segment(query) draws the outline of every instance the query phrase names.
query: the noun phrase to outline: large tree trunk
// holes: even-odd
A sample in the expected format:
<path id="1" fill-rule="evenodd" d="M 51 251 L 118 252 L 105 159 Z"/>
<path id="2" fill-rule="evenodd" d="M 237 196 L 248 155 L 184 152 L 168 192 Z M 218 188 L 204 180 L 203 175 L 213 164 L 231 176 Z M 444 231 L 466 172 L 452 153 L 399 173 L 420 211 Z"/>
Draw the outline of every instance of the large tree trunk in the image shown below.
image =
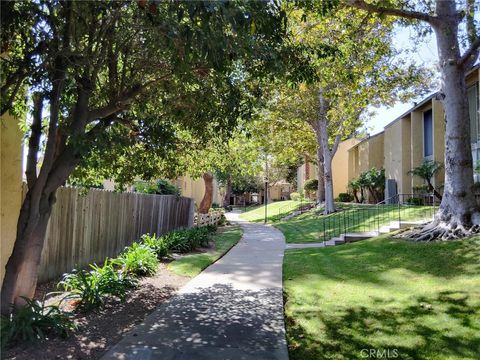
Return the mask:
<path id="1" fill-rule="evenodd" d="M 205 185 L 205 193 L 203 198 L 199 206 L 198 211 L 199 213 L 203 214 L 207 214 L 209 211 L 211 207 L 213 199 L 213 176 L 211 173 L 207 172 L 203 174 L 203 178 Z"/>
<path id="2" fill-rule="evenodd" d="M 479 232 L 480 216 L 473 191 L 473 163 L 471 151 L 470 124 L 465 78 L 466 72 L 464 65 L 460 65 L 457 60 L 461 59 L 458 38 L 458 23 L 459 19 L 456 15 L 456 6 L 454 1 L 437 1 L 437 14 L 440 20 L 432 25 L 436 35 L 441 71 L 443 103 L 446 119 L 445 146 L 445 177 L 444 192 L 439 209 L 433 222 L 420 231 L 411 235 L 420 240 L 428 240 L 440 238 L 445 239 L 456 238 Z"/>
<path id="3" fill-rule="evenodd" d="M 324 168 L 325 190 L 325 204 L 324 213 L 329 214 L 335 212 L 334 195 L 333 188 L 332 165 L 332 157 L 329 150 L 324 156 Z"/>
<path id="4" fill-rule="evenodd" d="M 41 258 L 46 230 L 52 207 L 55 201 L 55 197 L 53 193 L 49 194 L 40 194 L 34 191 L 29 191 L 22 205 L 18 222 L 16 239 L 12 254 L 7 262 L 5 275 L 2 286 L 1 299 L 1 313 L 4 315 L 10 313 L 12 304 L 19 306 L 25 303 L 22 297 L 32 298 L 35 292 L 38 276 L 38 270 Z"/>
<path id="5" fill-rule="evenodd" d="M 436 0 L 436 8 L 435 15 L 413 11 L 405 8 L 397 9 L 382 7 L 360 0 L 349 0 L 347 5 L 370 11 L 411 19 L 426 21 L 432 26 L 436 36 L 439 59 L 439 66 L 441 70 L 443 103 L 446 117 L 445 146 L 445 177 L 444 192 L 439 210 L 435 217 L 434 221 L 419 231 L 410 232 L 406 235 L 422 240 L 459 238 L 480 231 L 480 212 L 473 193 L 473 165 L 470 138 L 470 123 L 466 90 L 465 74 L 478 57 L 478 53 L 477 31 L 475 27 L 473 1 L 468 2 L 472 5 L 464 14 L 457 12 L 456 1 Z M 461 56 L 458 35 L 459 23 L 467 16 L 466 28 L 469 34 L 470 48 Z"/>
<path id="6" fill-rule="evenodd" d="M 322 149 L 323 157 L 323 172 L 325 193 L 325 200 L 324 215 L 335 212 L 333 185 L 333 180 L 332 165 L 333 157 L 337 151 L 341 136 L 336 135 L 332 149 L 329 148 L 328 139 L 329 139 L 328 128 L 328 112 L 330 104 L 324 95 L 323 89 L 319 88 L 319 115 L 317 125 L 317 138 L 318 146 Z"/>
<path id="7" fill-rule="evenodd" d="M 230 201 L 232 193 L 232 182 L 231 177 L 232 176 L 228 175 L 226 183 L 226 191 L 223 202 L 223 207 L 226 208 L 229 206 L 230 206 Z"/>
<path id="8" fill-rule="evenodd" d="M 322 149 L 320 145 L 320 142 L 317 137 L 317 172 L 318 186 L 317 190 L 316 199 L 317 204 L 322 204 L 325 200 L 325 192 L 324 169 L 324 158 Z"/>

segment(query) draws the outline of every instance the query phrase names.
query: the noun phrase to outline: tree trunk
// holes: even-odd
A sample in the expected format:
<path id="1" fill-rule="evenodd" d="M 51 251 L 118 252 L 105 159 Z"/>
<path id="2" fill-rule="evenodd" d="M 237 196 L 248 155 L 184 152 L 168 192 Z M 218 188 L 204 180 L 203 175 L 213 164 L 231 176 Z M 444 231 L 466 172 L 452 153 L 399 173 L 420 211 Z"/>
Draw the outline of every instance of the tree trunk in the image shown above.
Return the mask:
<path id="1" fill-rule="evenodd" d="M 205 193 L 203 198 L 199 206 L 198 211 L 199 213 L 203 214 L 207 214 L 209 211 L 211 207 L 213 199 L 213 176 L 211 173 L 207 172 L 203 174 L 203 178 L 205 185 Z"/>
<path id="2" fill-rule="evenodd" d="M 332 157 L 329 150 L 324 157 L 324 168 L 325 190 L 325 206 L 324 213 L 329 214 L 335 212 L 334 196 L 333 189 L 332 165 Z"/>
<path id="3" fill-rule="evenodd" d="M 437 12 L 440 17 L 445 16 L 445 20 L 441 21 L 440 26 L 434 26 L 441 66 L 442 84 L 444 96 L 443 103 L 446 116 L 445 155 L 445 182 L 444 193 L 437 217 L 438 220 L 449 222 L 453 226 L 462 226 L 469 229 L 474 222 L 472 216 L 478 209 L 473 192 L 473 163 L 471 151 L 470 124 L 465 78 L 466 72 L 463 66 L 457 65 L 456 60 L 460 58 L 458 39 L 458 26 L 457 21 L 453 15 L 456 11 L 454 2 L 437 1 Z M 479 224 L 480 219 L 476 218 L 475 224 Z"/>
<path id="4" fill-rule="evenodd" d="M 324 169 L 324 159 L 323 152 L 320 145 L 320 144 L 317 138 L 317 172 L 318 186 L 317 190 L 316 199 L 317 204 L 323 203 L 325 200 L 325 192 Z"/>
<path id="5" fill-rule="evenodd" d="M 12 253 L 7 263 L 5 275 L 2 286 L 1 299 L 1 314 L 6 315 L 11 312 L 11 305 L 20 306 L 25 303 L 21 297 L 33 298 L 35 292 L 38 276 L 38 270 L 41 258 L 44 242 L 46 230 L 52 207 L 55 201 L 55 197 L 53 193 L 49 195 L 45 194 L 35 195 L 35 191 L 30 190 L 27 194 L 21 208 L 18 222 L 16 239 Z"/>
<path id="6" fill-rule="evenodd" d="M 340 139 L 339 135 L 336 136 L 331 150 L 329 147 L 328 140 L 329 140 L 328 127 L 328 111 L 330 105 L 328 99 L 325 98 L 323 89 L 319 88 L 319 115 L 317 123 L 317 139 L 318 145 L 321 149 L 323 156 L 323 170 L 325 203 L 324 212 L 325 215 L 335 212 L 334 196 L 333 189 L 333 180 L 332 165 L 333 157 L 337 150 Z"/>
<path id="7" fill-rule="evenodd" d="M 226 185 L 226 191 L 223 203 L 223 207 L 226 208 L 229 206 L 230 206 L 230 202 L 232 191 L 232 184 L 231 177 L 232 176 L 228 175 Z"/>
<path id="8" fill-rule="evenodd" d="M 355 189 L 352 190 L 353 194 L 354 198 L 355 198 L 355 202 L 357 203 L 361 202 L 360 201 L 358 197 L 358 191 Z"/>

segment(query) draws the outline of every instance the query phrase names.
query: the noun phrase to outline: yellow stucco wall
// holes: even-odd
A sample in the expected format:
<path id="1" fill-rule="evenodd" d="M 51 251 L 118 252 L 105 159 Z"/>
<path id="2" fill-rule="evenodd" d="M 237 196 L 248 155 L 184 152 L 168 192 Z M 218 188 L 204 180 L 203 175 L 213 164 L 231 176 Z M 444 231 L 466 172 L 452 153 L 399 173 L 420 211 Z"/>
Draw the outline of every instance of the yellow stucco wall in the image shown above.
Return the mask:
<path id="1" fill-rule="evenodd" d="M 443 107 L 440 101 L 433 99 L 432 102 L 433 131 L 433 160 L 443 164 L 445 157 L 445 117 Z M 434 178 L 434 186 L 443 186 L 445 173 L 444 172 L 444 166 L 440 171 L 438 171 Z"/>
<path id="2" fill-rule="evenodd" d="M 349 165 L 350 161 L 349 156 L 349 150 L 361 141 L 358 139 L 352 138 L 344 141 L 339 144 L 337 151 L 332 161 L 332 174 L 333 178 L 334 198 L 338 197 L 339 193 L 347 192 L 348 184 L 350 177 Z"/>
<path id="3" fill-rule="evenodd" d="M 369 160 L 368 163 L 368 169 L 374 167 L 378 169 L 382 168 L 384 165 L 384 133 L 382 132 L 368 139 L 368 148 L 369 146 L 368 155 Z"/>
<path id="4" fill-rule="evenodd" d="M 195 179 L 191 178 L 191 177 L 187 175 L 177 178 L 176 184 L 181 190 L 181 195 L 187 197 L 193 198 L 195 202 L 196 206 L 198 206 L 203 198 L 205 191 L 205 186 L 203 178 Z M 223 204 L 222 194 L 219 188 L 218 182 L 215 178 L 213 181 L 213 202 L 219 205 Z"/>
<path id="5" fill-rule="evenodd" d="M 423 137 L 424 132 L 423 127 L 423 113 L 431 108 L 431 104 L 430 103 L 425 106 L 412 112 L 411 117 L 411 159 L 410 170 L 415 167 L 420 166 L 424 159 L 424 147 L 423 143 L 424 141 Z M 423 185 L 423 181 L 419 177 L 410 176 L 412 189 L 416 186 L 420 186 Z"/>
<path id="6" fill-rule="evenodd" d="M 386 179 L 395 179 L 397 183 L 397 190 L 399 193 L 403 193 L 409 185 L 404 176 L 404 170 L 406 166 L 409 166 L 410 160 L 410 135 L 409 131 L 410 125 L 410 117 L 408 116 L 402 118 L 386 127 L 384 131 L 384 166 Z"/>
<path id="7" fill-rule="evenodd" d="M 1 209 L 0 232 L 1 239 L 0 244 L 1 261 L 0 268 L 0 278 L 3 282 L 6 264 L 13 248 L 16 234 L 16 227 L 22 200 L 22 163 L 23 159 L 22 144 L 22 133 L 18 126 L 18 121 L 10 115 L 6 115 L 0 118 L 0 134 L 1 144 L 0 149 L 1 153 L 0 158 L 0 199 Z"/>
<path id="8" fill-rule="evenodd" d="M 358 163 L 354 146 L 360 143 L 361 139 L 352 138 L 341 142 L 338 147 L 337 151 L 332 160 L 332 171 L 334 191 L 334 197 L 338 197 L 338 194 L 347 191 L 348 183 L 354 176 L 355 178 L 356 167 Z M 305 181 L 309 179 L 317 179 L 317 166 L 311 162 L 309 165 L 309 175 L 307 179 L 306 174 L 306 166 L 304 164 L 297 169 L 297 188 L 299 192 L 303 192 L 303 186 Z"/>

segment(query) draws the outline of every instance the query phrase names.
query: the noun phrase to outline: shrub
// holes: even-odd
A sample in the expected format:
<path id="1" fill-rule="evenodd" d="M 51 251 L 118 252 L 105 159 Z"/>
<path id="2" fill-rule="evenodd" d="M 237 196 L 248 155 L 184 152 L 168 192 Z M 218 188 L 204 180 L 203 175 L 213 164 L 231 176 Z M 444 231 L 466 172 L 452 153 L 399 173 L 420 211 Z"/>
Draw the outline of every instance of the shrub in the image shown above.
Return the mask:
<path id="1" fill-rule="evenodd" d="M 160 179 L 154 182 L 148 182 L 142 181 L 136 182 L 134 186 L 136 192 L 143 193 L 153 194 L 166 195 L 175 195 L 180 196 L 180 189 L 168 181 L 169 180 Z"/>
<path id="2" fill-rule="evenodd" d="M 156 272 L 159 262 L 156 253 L 149 247 L 145 245 L 137 243 L 133 243 L 130 247 L 127 247 L 121 255 L 115 260 L 115 264 L 119 265 L 124 273 L 136 276 L 152 275 Z"/>
<path id="3" fill-rule="evenodd" d="M 215 233 L 217 230 L 217 225 L 211 224 L 208 225 L 204 227 L 208 230 L 209 233 Z"/>
<path id="4" fill-rule="evenodd" d="M 223 214 L 222 214 L 220 219 L 218 223 L 218 226 L 223 226 L 228 223 L 226 216 Z"/>
<path id="5" fill-rule="evenodd" d="M 318 180 L 316 179 L 308 179 L 310 180 L 306 180 L 304 184 L 304 190 L 310 192 L 317 191 L 318 187 Z"/>
<path id="6" fill-rule="evenodd" d="M 185 231 L 178 230 L 176 231 L 172 231 L 162 236 L 162 237 L 167 244 L 168 248 L 170 251 L 174 251 L 182 253 L 188 252 L 190 248 L 189 244 L 188 239 L 185 235 Z"/>
<path id="7" fill-rule="evenodd" d="M 294 201 L 299 201 L 301 198 L 302 197 L 300 193 L 296 192 L 292 192 L 291 194 L 290 192 L 290 199 Z"/>
<path id="8" fill-rule="evenodd" d="M 167 241 L 162 237 L 156 237 L 156 235 L 144 234 L 141 238 L 142 243 L 146 246 L 150 248 L 156 255 L 158 259 L 162 258 L 167 256 L 169 252 L 169 249 Z"/>
<path id="9" fill-rule="evenodd" d="M 349 202 L 353 201 L 354 198 L 353 195 L 352 195 L 348 193 L 339 193 L 338 200 L 341 202 Z"/>
<path id="10" fill-rule="evenodd" d="M 89 266 L 93 269 L 89 271 L 83 270 L 77 271 L 75 270 L 71 273 L 64 274 L 62 279 L 57 286 L 63 288 L 63 290 L 69 293 L 68 297 L 74 296 L 80 298 L 80 304 L 83 309 L 87 310 L 98 307 L 103 305 L 104 301 L 107 296 L 117 296 L 123 301 L 128 290 L 135 287 L 136 283 L 134 279 L 130 277 L 125 273 L 114 268 L 115 260 L 106 259 L 102 267 L 95 264 Z"/>
<path id="11" fill-rule="evenodd" d="M 406 202 L 409 205 L 424 205 L 423 200 L 424 199 L 412 197 L 410 198 L 408 198 Z"/>
<path id="12" fill-rule="evenodd" d="M 33 299 L 23 298 L 26 303 L 24 306 L 15 308 L 13 313 L 8 317 L 2 317 L 0 330 L 1 336 L 1 347 L 3 348 L 14 344 L 20 341 L 30 341 L 41 340 L 52 334 L 65 337 L 69 331 L 75 329 L 75 325 L 71 320 L 64 312 L 60 310 L 59 305 L 45 305 L 45 298 L 41 301 L 31 300 Z"/>

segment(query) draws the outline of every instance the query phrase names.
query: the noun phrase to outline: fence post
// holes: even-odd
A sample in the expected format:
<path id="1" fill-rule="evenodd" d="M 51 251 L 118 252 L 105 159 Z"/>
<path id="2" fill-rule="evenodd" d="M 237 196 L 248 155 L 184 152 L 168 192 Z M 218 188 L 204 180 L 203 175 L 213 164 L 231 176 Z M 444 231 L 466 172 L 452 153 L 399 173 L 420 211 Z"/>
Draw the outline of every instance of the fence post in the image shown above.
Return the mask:
<path id="1" fill-rule="evenodd" d="M 345 210 L 341 210 L 343 211 L 343 220 L 344 232 L 345 237 L 346 235 L 346 230 L 347 232 L 346 225 L 346 212 Z"/>

